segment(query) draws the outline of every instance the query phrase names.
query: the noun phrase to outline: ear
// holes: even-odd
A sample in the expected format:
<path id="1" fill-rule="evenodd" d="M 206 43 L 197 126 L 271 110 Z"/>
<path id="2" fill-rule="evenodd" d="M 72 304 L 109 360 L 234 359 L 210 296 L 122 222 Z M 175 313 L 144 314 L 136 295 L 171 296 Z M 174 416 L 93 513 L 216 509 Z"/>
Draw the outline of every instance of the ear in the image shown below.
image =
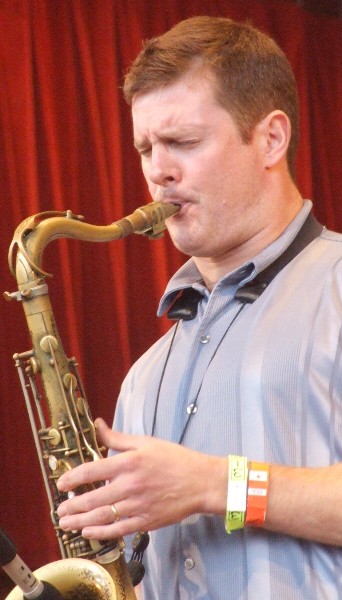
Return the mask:
<path id="1" fill-rule="evenodd" d="M 283 111 L 275 110 L 270 113 L 259 123 L 258 127 L 262 142 L 262 148 L 264 160 L 264 166 L 268 169 L 279 163 L 282 159 L 286 158 L 287 151 L 291 136 L 291 124 L 289 119 Z"/>

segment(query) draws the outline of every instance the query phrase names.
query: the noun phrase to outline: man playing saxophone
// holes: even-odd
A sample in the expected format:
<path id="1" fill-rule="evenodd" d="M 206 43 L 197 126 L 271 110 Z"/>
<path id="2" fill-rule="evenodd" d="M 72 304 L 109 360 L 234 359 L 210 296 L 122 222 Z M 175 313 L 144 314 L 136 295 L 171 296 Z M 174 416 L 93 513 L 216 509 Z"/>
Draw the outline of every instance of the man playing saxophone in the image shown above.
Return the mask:
<path id="1" fill-rule="evenodd" d="M 123 383 L 112 431 L 101 419 L 96 422 L 98 438 L 111 452 L 107 459 L 82 465 L 60 477 L 59 490 L 67 492 L 87 482 L 107 480 L 109 485 L 68 499 L 59 507 L 60 525 L 64 530 L 81 530 L 84 538 L 111 539 L 149 530 L 151 539 L 145 558 L 144 599 L 252 600 L 271 599 L 338 600 L 342 572 L 342 522 L 341 353 L 342 296 L 341 235 L 322 229 L 266 283 L 260 277 L 299 238 L 313 204 L 302 198 L 294 180 L 294 165 L 298 134 L 297 90 L 289 63 L 274 41 L 252 27 L 221 18 L 198 17 L 184 21 L 163 35 L 147 42 L 126 76 L 124 93 L 132 108 L 134 140 L 153 201 L 177 204 L 181 210 L 166 221 L 174 245 L 190 259 L 170 280 L 159 306 L 159 315 L 168 311 L 175 325 L 136 362 Z"/>

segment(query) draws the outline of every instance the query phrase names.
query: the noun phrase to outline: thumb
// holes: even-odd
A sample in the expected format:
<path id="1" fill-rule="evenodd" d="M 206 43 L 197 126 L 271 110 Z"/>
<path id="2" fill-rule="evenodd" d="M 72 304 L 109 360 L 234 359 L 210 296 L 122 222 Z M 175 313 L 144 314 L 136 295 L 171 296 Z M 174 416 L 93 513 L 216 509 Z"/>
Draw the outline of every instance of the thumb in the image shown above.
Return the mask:
<path id="1" fill-rule="evenodd" d="M 122 433 L 117 431 L 113 431 L 105 422 L 102 418 L 97 418 L 94 423 L 96 431 L 97 438 L 106 448 L 122 452 L 129 450 L 136 449 L 139 444 L 140 438 L 142 436 L 135 436 L 127 434 Z"/>
<path id="2" fill-rule="evenodd" d="M 97 418 L 94 422 L 94 424 L 96 432 L 97 437 L 101 439 L 101 441 L 104 441 L 103 436 L 112 432 L 112 430 L 102 418 Z"/>

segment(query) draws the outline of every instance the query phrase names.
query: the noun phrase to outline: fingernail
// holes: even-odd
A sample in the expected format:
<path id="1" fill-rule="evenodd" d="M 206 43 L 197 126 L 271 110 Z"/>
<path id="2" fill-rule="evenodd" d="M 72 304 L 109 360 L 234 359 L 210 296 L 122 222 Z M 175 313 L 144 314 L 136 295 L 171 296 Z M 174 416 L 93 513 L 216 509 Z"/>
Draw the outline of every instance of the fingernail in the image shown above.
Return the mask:
<path id="1" fill-rule="evenodd" d="M 64 491 L 64 489 L 65 489 L 63 485 L 64 481 L 64 476 L 62 475 L 57 481 L 57 486 L 59 490 Z"/>
<path id="2" fill-rule="evenodd" d="M 68 527 L 69 521 L 67 517 L 66 517 L 59 519 L 59 525 L 62 529 L 66 530 L 70 527 Z"/>
<path id="3" fill-rule="evenodd" d="M 57 509 L 57 513 L 60 518 L 64 517 L 67 513 L 67 512 L 64 506 L 63 505 L 59 505 L 61 506 Z"/>

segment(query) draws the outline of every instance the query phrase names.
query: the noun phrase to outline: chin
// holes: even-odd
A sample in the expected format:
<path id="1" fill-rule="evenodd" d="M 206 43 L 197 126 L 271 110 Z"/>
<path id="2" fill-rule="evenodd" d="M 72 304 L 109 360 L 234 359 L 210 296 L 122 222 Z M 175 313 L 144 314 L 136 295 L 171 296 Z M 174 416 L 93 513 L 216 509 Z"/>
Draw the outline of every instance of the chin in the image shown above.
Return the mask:
<path id="1" fill-rule="evenodd" d="M 168 227 L 169 234 L 174 245 L 179 251 L 186 255 L 191 256 L 196 256 L 199 251 L 202 255 L 205 240 L 191 234 L 188 227 L 181 228 L 179 224 L 170 223 Z"/>
<path id="2" fill-rule="evenodd" d="M 173 239 L 173 243 L 176 248 L 182 253 L 190 257 L 197 257 L 206 256 L 206 254 L 203 248 L 203 246 L 194 245 L 189 243 L 189 240 L 185 241 L 181 241 Z"/>

